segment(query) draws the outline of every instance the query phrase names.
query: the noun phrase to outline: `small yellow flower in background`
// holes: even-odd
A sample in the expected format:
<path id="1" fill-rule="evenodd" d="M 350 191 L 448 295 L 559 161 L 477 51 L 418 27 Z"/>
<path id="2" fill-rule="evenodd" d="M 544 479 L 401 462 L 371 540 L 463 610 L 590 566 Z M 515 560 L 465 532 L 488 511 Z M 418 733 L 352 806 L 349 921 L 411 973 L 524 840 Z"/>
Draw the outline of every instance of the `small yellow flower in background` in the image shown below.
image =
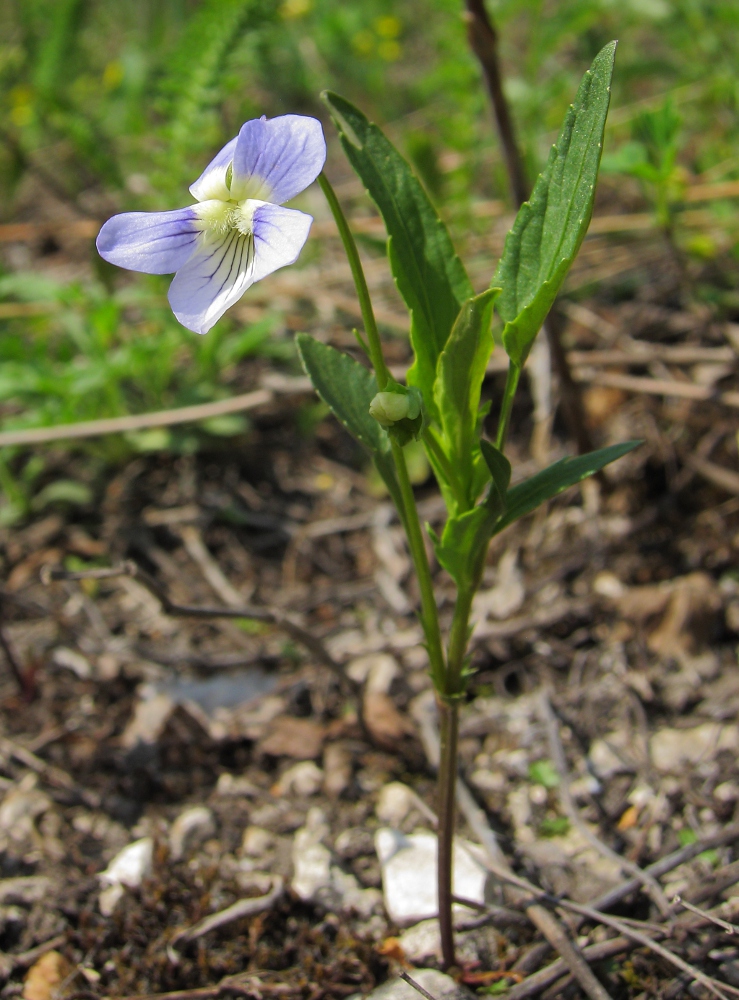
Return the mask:
<path id="1" fill-rule="evenodd" d="M 102 83 L 105 90 L 110 91 L 116 89 L 122 82 L 124 78 L 124 69 L 122 64 L 118 61 L 113 61 L 107 64 L 103 72 Z"/>
<path id="2" fill-rule="evenodd" d="M 356 33 L 352 39 L 352 46 L 356 52 L 362 55 L 370 55 L 373 51 L 375 47 L 375 37 L 371 31 L 365 29 Z"/>
<path id="3" fill-rule="evenodd" d="M 311 0 L 284 0 L 280 10 L 282 17 L 287 20 L 295 20 L 306 16 L 311 10 L 313 5 Z"/>
<path id="4" fill-rule="evenodd" d="M 387 39 L 397 39 L 401 32 L 402 28 L 402 23 L 396 16 L 384 16 L 376 19 L 374 26 L 377 33 L 380 37 Z"/>
<path id="5" fill-rule="evenodd" d="M 402 51 L 399 43 L 394 40 L 384 40 L 378 46 L 378 53 L 381 58 L 388 62 L 393 62 L 399 59 Z"/>
<path id="6" fill-rule="evenodd" d="M 12 106 L 10 113 L 10 117 L 13 124 L 18 127 L 23 127 L 29 124 L 33 117 L 33 93 L 30 87 L 26 86 L 17 86 L 11 90 L 10 95 Z"/>

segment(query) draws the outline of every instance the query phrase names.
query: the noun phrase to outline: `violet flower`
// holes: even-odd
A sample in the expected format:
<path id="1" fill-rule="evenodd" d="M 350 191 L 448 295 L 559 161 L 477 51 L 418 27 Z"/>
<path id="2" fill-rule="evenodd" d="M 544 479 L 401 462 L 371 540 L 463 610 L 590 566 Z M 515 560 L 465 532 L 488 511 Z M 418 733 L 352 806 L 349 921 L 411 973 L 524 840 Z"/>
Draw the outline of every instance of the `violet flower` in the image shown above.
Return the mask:
<path id="1" fill-rule="evenodd" d="M 326 144 L 319 120 L 294 114 L 268 119 L 264 117 L 246 122 L 237 136 L 222 149 L 189 190 L 198 204 L 172 211 L 151 213 L 135 212 L 114 216 L 104 224 L 97 238 L 97 250 L 105 260 L 128 269 L 155 274 L 176 273 L 167 296 L 178 322 L 193 331 L 204 335 L 253 283 L 296 260 L 308 237 L 312 216 L 281 206 L 305 189 L 319 174 L 326 159 Z"/>

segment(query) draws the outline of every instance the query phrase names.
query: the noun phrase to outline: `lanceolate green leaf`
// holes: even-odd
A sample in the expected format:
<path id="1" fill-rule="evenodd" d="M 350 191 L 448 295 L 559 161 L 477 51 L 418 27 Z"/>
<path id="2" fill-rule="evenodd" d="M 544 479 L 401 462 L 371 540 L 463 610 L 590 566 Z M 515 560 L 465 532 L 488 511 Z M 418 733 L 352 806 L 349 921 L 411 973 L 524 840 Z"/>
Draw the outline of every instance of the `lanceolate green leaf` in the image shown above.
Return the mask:
<path id="1" fill-rule="evenodd" d="M 595 187 L 602 149 L 603 135 L 610 98 L 610 87 L 616 44 L 611 41 L 598 55 L 583 79 L 544 170 L 538 179 L 529 202 L 522 206 L 506 239 L 504 252 L 491 284 L 503 289 L 496 305 L 504 322 L 503 341 L 507 353 L 518 368 L 522 366 L 587 231 L 592 211 Z"/>
<path id="2" fill-rule="evenodd" d="M 569 487 L 583 480 L 629 452 L 640 445 L 641 441 L 636 440 L 622 443 L 594 451 L 585 455 L 571 458 L 564 458 L 530 478 L 508 490 L 506 498 L 506 511 L 495 526 L 496 533 Z"/>
<path id="3" fill-rule="evenodd" d="M 298 334 L 296 339 L 298 350 L 303 366 L 315 389 L 337 418 L 349 432 L 371 455 L 398 509 L 402 510 L 397 482 L 387 433 L 369 413 L 370 403 L 378 390 L 374 375 L 347 355 L 304 334 Z"/>
<path id="4" fill-rule="evenodd" d="M 434 386 L 434 397 L 443 433 L 445 449 L 464 496 L 463 509 L 472 509 L 487 476 L 481 481 L 476 472 L 476 465 L 485 470 L 478 446 L 477 424 L 482 382 L 493 345 L 491 329 L 493 302 L 500 289 L 490 289 L 464 303 L 445 346 L 438 359 L 437 374 Z"/>
<path id="5" fill-rule="evenodd" d="M 486 502 L 487 507 L 498 517 L 502 514 L 507 505 L 507 494 L 512 471 L 510 462 L 500 450 L 485 439 L 481 439 L 480 444 L 481 451 L 492 478 L 492 482 Z"/>
<path id="6" fill-rule="evenodd" d="M 394 279 L 411 313 L 411 338 L 416 360 L 407 380 L 421 389 L 427 407 L 434 416 L 432 390 L 438 357 L 444 347 L 461 306 L 474 292 L 463 265 L 457 256 L 448 233 L 421 185 L 406 162 L 377 126 L 349 102 L 335 94 L 326 91 L 323 96 L 338 130 L 345 153 L 383 216 L 388 235 L 388 253 Z"/>
<path id="7" fill-rule="evenodd" d="M 431 535 L 438 561 L 454 580 L 460 590 L 469 590 L 477 587 L 484 564 L 488 542 L 494 530 L 497 514 L 489 509 L 484 503 L 462 514 L 449 516 L 440 538 Z"/>

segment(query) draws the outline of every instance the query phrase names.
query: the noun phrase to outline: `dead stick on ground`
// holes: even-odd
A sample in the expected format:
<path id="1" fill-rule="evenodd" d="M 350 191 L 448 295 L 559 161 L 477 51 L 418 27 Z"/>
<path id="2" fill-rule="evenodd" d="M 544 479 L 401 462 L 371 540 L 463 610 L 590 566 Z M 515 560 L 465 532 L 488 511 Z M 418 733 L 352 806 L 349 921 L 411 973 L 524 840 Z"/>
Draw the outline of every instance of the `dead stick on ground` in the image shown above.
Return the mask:
<path id="1" fill-rule="evenodd" d="M 272 390 L 260 389 L 246 394 L 214 402 L 148 413 L 37 428 L 0 432 L 0 446 L 40 444 L 69 439 L 82 439 L 116 433 L 123 433 L 156 427 L 165 427 L 188 422 L 199 421 L 228 414 L 247 411 L 271 402 L 274 398 Z"/>
<path id="2" fill-rule="evenodd" d="M 573 912 L 577 913 L 590 920 L 609 926 L 623 936 L 629 937 L 638 944 L 649 949 L 693 978 L 721 1000 L 726 1000 L 726 992 L 739 998 L 739 990 L 727 984 L 718 981 L 702 972 L 651 938 L 616 918 L 593 910 L 589 907 L 574 903 L 568 900 L 560 900 L 558 905 Z"/>
<path id="3" fill-rule="evenodd" d="M 719 917 L 717 917 L 687 901 L 683 900 L 680 895 L 676 895 L 673 899 L 673 904 L 678 905 L 720 927 L 730 934 L 735 934 L 739 933 L 739 927 Z"/>
<path id="4" fill-rule="evenodd" d="M 66 935 L 62 934 L 54 937 L 24 952 L 13 954 L 4 953 L 0 955 L 0 983 L 5 980 L 17 969 L 28 968 L 46 953 L 59 947 L 66 942 Z"/>
<path id="5" fill-rule="evenodd" d="M 255 973 L 224 977 L 216 986 L 169 992 L 123 997 L 104 997 L 103 1000 L 213 1000 L 218 997 L 238 994 L 244 996 L 254 996 L 256 1000 L 264 995 L 281 997 L 290 996 L 302 997 L 303 989 L 300 985 L 291 986 L 284 983 L 263 983 Z"/>
<path id="6" fill-rule="evenodd" d="M 568 969 L 566 964 L 561 958 L 554 961 L 548 966 L 529 976 L 522 982 L 513 986 L 506 995 L 506 1000 L 529 1000 L 568 974 Z M 634 948 L 634 943 L 623 935 L 609 940 L 583 948 L 583 956 L 589 962 L 599 962 Z"/>
<path id="7" fill-rule="evenodd" d="M 521 983 L 514 986 L 507 995 L 508 1000 L 528 1000 L 557 982 L 561 992 L 570 980 L 567 976 L 567 967 L 562 960 L 558 959 L 546 967 L 530 975 Z M 633 940 L 621 935 L 607 941 L 585 947 L 582 952 L 589 962 L 601 961 L 617 954 L 632 950 L 639 945 Z M 699 919 L 693 921 L 688 925 L 677 921 L 683 932 L 695 930 L 709 923 L 718 923 L 719 927 L 728 923 L 714 913 L 700 910 L 697 914 Z M 666 937 L 671 931 L 665 924 L 659 928 L 659 933 Z M 585 919 L 580 918 L 579 924 Z M 563 976 L 568 978 L 562 980 Z"/>
<path id="8" fill-rule="evenodd" d="M 595 976 L 575 943 L 571 941 L 557 917 L 540 903 L 532 902 L 525 906 L 526 915 L 563 959 L 571 973 L 591 1000 L 611 1000 L 609 994 Z M 468 823 L 483 847 L 486 858 L 486 865 L 494 874 L 508 870 L 508 861 L 502 853 L 482 811 L 459 775 L 457 781 L 457 801 Z M 433 767 L 438 767 L 440 751 L 438 733 L 430 712 L 426 711 L 421 723 L 421 737 L 428 760 Z"/>
<path id="9" fill-rule="evenodd" d="M 705 851 L 717 848 L 733 841 L 739 839 L 739 823 L 733 823 L 714 835 L 702 839 L 662 858 L 650 865 L 645 870 L 650 877 L 658 878 L 696 857 Z M 613 906 L 640 888 L 640 882 L 636 879 L 631 879 L 605 893 L 589 904 L 594 910 L 604 910 Z"/>
<path id="10" fill-rule="evenodd" d="M 208 916 L 189 929 L 180 932 L 171 940 L 170 947 L 174 948 L 178 942 L 189 942 L 203 936 L 209 932 L 236 920 L 257 915 L 271 908 L 279 899 L 282 895 L 284 890 L 284 880 L 280 875 L 272 876 L 272 888 L 264 895 L 257 897 L 244 898 L 224 909 Z"/>
<path id="11" fill-rule="evenodd" d="M 427 1000 L 438 1000 L 423 987 L 413 979 L 406 972 L 401 971 L 398 976 L 403 980 Z"/>
<path id="12" fill-rule="evenodd" d="M 288 613 L 276 608 L 263 606 L 223 607 L 184 605 L 173 602 L 164 587 L 129 559 L 118 567 L 109 570 L 67 571 L 61 568 L 44 567 L 41 573 L 41 581 L 46 584 L 54 580 L 78 580 L 88 578 L 111 578 L 117 576 L 129 576 L 135 578 L 149 590 L 161 603 L 165 613 L 181 617 L 216 618 L 229 618 L 233 619 L 248 618 L 272 624 L 285 632 L 311 652 L 319 662 L 333 672 L 341 684 L 355 695 L 361 694 L 361 686 L 352 680 L 338 661 L 333 658 L 320 640 L 306 629 Z"/>
<path id="13" fill-rule="evenodd" d="M 14 759 L 36 773 L 54 787 L 62 789 L 73 794 L 93 809 L 100 808 L 100 799 L 98 795 L 79 786 L 67 772 L 58 767 L 49 764 L 22 746 L 4 736 L 0 736 L 0 752 Z"/>
<path id="14" fill-rule="evenodd" d="M 639 880 L 650 895 L 664 917 L 669 918 L 671 914 L 671 907 L 662 889 L 655 879 L 632 862 L 616 853 L 595 834 L 582 819 L 570 792 L 569 776 L 566 758 L 559 734 L 557 719 L 553 711 L 548 691 L 544 687 L 539 700 L 540 714 L 547 732 L 551 755 L 560 778 L 558 791 L 563 810 L 576 828 L 598 852 L 618 865 L 624 874 L 628 874 Z"/>
<path id="15" fill-rule="evenodd" d="M 597 924 L 602 924 L 616 930 L 619 934 L 630 938 L 638 944 L 652 951 L 689 975 L 721 1000 L 727 1000 L 726 991 L 733 996 L 739 997 L 739 989 L 717 981 L 699 970 L 645 934 L 616 918 L 585 905 L 577 904 L 568 899 L 560 897 L 550 897 L 536 886 L 501 866 L 488 863 L 489 870 L 503 881 L 515 886 L 534 899 L 546 899 L 552 905 L 575 913 Z"/>
<path id="16" fill-rule="evenodd" d="M 31 700 L 33 692 L 33 683 L 31 679 L 23 668 L 5 634 L 4 629 L 0 625 L 0 645 L 11 673 L 19 689 L 19 692 L 25 700 Z"/>

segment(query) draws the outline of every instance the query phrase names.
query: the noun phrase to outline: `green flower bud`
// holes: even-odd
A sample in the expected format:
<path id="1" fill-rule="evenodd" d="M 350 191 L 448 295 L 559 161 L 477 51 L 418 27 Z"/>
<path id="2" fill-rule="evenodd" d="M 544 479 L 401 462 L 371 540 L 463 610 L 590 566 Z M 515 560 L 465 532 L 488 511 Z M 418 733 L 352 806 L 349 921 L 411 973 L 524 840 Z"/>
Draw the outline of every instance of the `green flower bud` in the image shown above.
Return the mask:
<path id="1" fill-rule="evenodd" d="M 376 394 L 370 404 L 369 412 L 382 426 L 389 427 L 409 416 L 410 401 L 407 395 L 384 391 Z"/>

